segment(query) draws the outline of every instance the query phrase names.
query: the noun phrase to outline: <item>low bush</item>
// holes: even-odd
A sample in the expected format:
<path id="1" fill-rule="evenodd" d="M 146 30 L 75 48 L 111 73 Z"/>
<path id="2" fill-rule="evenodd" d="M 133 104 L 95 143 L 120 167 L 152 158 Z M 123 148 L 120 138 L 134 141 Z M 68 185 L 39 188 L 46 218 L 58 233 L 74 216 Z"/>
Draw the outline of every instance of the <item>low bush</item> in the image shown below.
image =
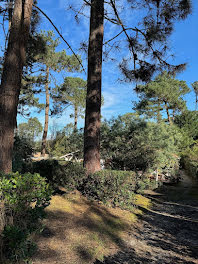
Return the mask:
<path id="1" fill-rule="evenodd" d="M 184 168 L 188 173 L 188 174 L 194 178 L 197 178 L 198 180 L 198 160 L 194 160 L 192 159 L 188 156 L 183 156 L 182 159 L 182 164 Z"/>
<path id="2" fill-rule="evenodd" d="M 79 186 L 79 190 L 86 196 L 90 199 L 101 201 L 104 203 L 109 204 L 115 206 L 119 206 L 123 208 L 130 208 L 134 202 L 135 180 L 135 173 L 130 171 L 121 171 L 107 170 L 103 170 L 90 175 L 83 181 L 83 185 Z"/>
<path id="3" fill-rule="evenodd" d="M 13 171 L 15 172 L 17 171 L 22 172 L 23 164 L 28 161 L 33 152 L 33 147 L 30 141 L 27 140 L 29 139 L 18 137 L 20 136 L 15 136 L 14 143 L 13 155 L 12 166 Z"/>
<path id="4" fill-rule="evenodd" d="M 46 182 L 45 179 L 38 174 L 25 173 L 25 174 L 16 173 L 12 173 L 7 175 L 0 175 L 0 191 L 1 203 L 4 208 L 4 226 L 2 234 L 3 246 L 2 250 L 4 254 L 3 255 L 15 263 L 21 258 L 24 260 L 30 256 L 32 252 L 35 247 L 29 238 L 30 238 L 31 233 L 39 229 L 40 227 L 39 220 L 43 218 L 44 214 L 44 209 L 49 203 L 52 192 L 49 186 Z"/>
<path id="5" fill-rule="evenodd" d="M 188 172 L 188 174 L 197 179 L 198 179 L 198 141 L 195 141 L 193 146 L 182 153 L 181 164 L 184 169 Z"/>
<path id="6" fill-rule="evenodd" d="M 52 187 L 56 189 L 57 187 L 61 186 L 65 188 L 69 191 L 76 189 L 82 182 L 85 177 L 85 171 L 81 163 L 66 162 L 64 161 L 59 162 L 56 160 L 43 160 L 35 162 L 24 163 L 23 167 L 23 171 L 25 172 L 38 173 L 43 177 L 45 177 Z"/>
<path id="7" fill-rule="evenodd" d="M 7 225 L 4 230 L 3 233 L 3 240 L 4 244 L 3 253 L 5 259 L 9 259 L 10 262 L 15 263 L 19 260 L 23 260 L 23 262 L 27 263 L 29 262 L 29 258 L 32 256 L 36 249 L 36 244 L 31 241 L 28 237 L 28 233 L 23 230 L 17 226 Z"/>

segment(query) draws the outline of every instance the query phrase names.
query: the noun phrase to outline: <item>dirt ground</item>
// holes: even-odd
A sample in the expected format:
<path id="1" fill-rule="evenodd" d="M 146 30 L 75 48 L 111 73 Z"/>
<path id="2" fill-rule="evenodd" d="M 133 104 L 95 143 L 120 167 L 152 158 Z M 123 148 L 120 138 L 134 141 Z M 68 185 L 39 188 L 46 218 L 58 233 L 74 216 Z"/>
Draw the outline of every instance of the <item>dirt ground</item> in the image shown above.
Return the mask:
<path id="1" fill-rule="evenodd" d="M 166 186 L 154 192 L 149 192 L 145 194 L 152 202 L 152 206 L 149 208 L 139 206 L 143 213 L 137 215 L 136 221 L 127 224 L 126 234 L 120 239 L 114 229 L 109 229 L 106 225 L 100 226 L 100 222 L 97 223 L 103 238 L 98 242 L 94 237 L 96 243 L 95 246 L 98 251 L 103 242 L 107 239 L 106 248 L 109 242 L 110 249 L 105 252 L 103 248 L 104 258 L 100 259 L 98 253 L 94 252 L 95 256 L 91 258 L 89 252 L 84 250 L 81 238 L 85 230 L 85 223 L 95 235 L 96 228 L 91 230 L 91 223 L 87 213 L 81 212 L 81 230 L 71 232 L 73 225 L 73 220 L 68 215 L 51 213 L 46 223 L 49 229 L 45 229 L 42 237 L 38 238 L 39 249 L 33 260 L 32 264 L 42 264 L 46 263 L 51 264 L 82 264 L 86 263 L 99 264 L 125 264 L 148 263 L 164 264 L 168 263 L 175 264 L 179 263 L 198 264 L 198 182 L 196 182 L 182 173 L 182 182 L 174 186 Z M 72 235 L 76 238 L 75 242 L 79 241 L 77 248 L 79 252 L 79 259 L 68 250 L 71 246 L 71 240 L 69 240 Z M 104 208 L 99 210 L 92 207 L 93 212 L 99 217 L 103 213 L 103 222 L 112 221 L 112 214 L 108 212 L 110 218 L 108 219 Z M 120 221 L 116 228 L 121 228 Z M 110 243 L 109 239 L 110 239 L 116 243 Z M 58 245 L 56 248 L 53 243 Z M 79 211 L 81 205 L 79 203 Z"/>
<path id="2" fill-rule="evenodd" d="M 182 174 L 182 182 L 174 186 L 165 186 L 156 192 L 152 192 L 148 195 L 152 201 L 152 209 L 149 211 L 143 209 L 145 212 L 139 219 L 137 228 L 131 230 L 131 238 L 128 242 L 129 246 L 125 249 L 118 252 L 114 255 L 109 257 L 105 257 L 104 262 L 95 261 L 95 264 L 103 263 L 106 264 L 115 264 L 120 263 L 124 264 L 147 263 L 165 264 L 166 263 L 177 264 L 175 263 L 189 264 L 198 263 L 198 183 L 183 173 Z"/>

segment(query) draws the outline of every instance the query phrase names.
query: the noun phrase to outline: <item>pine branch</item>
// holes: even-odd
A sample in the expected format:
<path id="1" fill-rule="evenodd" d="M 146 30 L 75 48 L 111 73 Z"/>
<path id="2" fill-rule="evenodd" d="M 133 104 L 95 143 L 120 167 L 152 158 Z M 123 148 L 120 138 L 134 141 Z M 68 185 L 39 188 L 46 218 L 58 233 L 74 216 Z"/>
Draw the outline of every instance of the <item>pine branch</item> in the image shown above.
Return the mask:
<path id="1" fill-rule="evenodd" d="M 125 27 L 120 18 L 117 10 L 115 4 L 115 0 L 110 0 L 110 2 L 114 11 L 115 15 L 118 20 L 119 23 L 122 28 L 122 29 L 126 36 L 131 46 L 131 51 L 133 56 L 134 64 L 134 71 L 136 67 L 136 62 L 137 56 L 134 50 L 133 44 L 130 37 L 129 36 Z"/>
<path id="2" fill-rule="evenodd" d="M 66 44 L 72 52 L 75 57 L 78 61 L 82 68 L 85 74 L 86 74 L 86 72 L 81 62 L 76 54 L 69 43 L 65 40 L 63 36 L 53 22 L 45 12 L 43 11 L 37 6 L 33 4 L 33 6 L 43 14 L 48 20 L 52 25 L 58 34 L 61 38 Z"/>

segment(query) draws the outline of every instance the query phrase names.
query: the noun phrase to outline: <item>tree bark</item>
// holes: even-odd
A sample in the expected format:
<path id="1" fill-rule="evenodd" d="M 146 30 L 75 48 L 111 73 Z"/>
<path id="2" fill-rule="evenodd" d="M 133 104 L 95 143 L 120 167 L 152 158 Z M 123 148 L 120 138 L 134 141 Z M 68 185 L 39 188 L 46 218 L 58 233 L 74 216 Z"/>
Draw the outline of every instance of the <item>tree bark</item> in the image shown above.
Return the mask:
<path id="1" fill-rule="evenodd" d="M 9 32 L 11 28 L 12 18 L 12 14 L 13 10 L 11 6 L 12 6 L 12 0 L 9 0 L 9 4 L 8 2 L 9 6 L 8 10 L 9 24 Z"/>
<path id="2" fill-rule="evenodd" d="M 172 124 L 172 122 L 169 111 L 166 101 L 165 103 L 165 107 L 167 114 L 169 124 Z"/>
<path id="3" fill-rule="evenodd" d="M 49 68 L 47 65 L 46 70 L 46 79 L 45 90 L 46 98 L 45 115 L 45 121 L 42 140 L 41 152 L 41 156 L 45 156 L 46 152 L 46 148 L 47 136 L 48 131 L 49 115 L 49 105 L 50 101 L 49 88 Z"/>
<path id="4" fill-rule="evenodd" d="M 88 76 L 87 85 L 86 108 L 85 118 L 84 141 L 84 166 L 88 174 L 101 170 L 100 161 L 100 129 L 101 107 L 101 88 L 102 66 L 102 50 L 103 46 L 104 22 L 104 0 L 92 0 L 91 3 L 90 31 L 89 39 L 88 58 Z"/>
<path id="5" fill-rule="evenodd" d="M 26 47 L 29 35 L 30 24 L 31 20 L 32 8 L 33 0 L 15 0 L 11 26 L 10 31 L 7 50 L 5 54 L 2 77 L 1 79 L 0 96 L 0 171 L 7 173 L 11 172 L 12 168 L 12 155 L 14 139 L 14 130 L 16 126 L 17 109 L 19 96 L 21 87 L 21 83 L 23 68 L 26 58 Z"/>
<path id="6" fill-rule="evenodd" d="M 78 115 L 78 109 L 77 105 L 74 105 L 74 131 L 77 131 L 77 127 Z"/>

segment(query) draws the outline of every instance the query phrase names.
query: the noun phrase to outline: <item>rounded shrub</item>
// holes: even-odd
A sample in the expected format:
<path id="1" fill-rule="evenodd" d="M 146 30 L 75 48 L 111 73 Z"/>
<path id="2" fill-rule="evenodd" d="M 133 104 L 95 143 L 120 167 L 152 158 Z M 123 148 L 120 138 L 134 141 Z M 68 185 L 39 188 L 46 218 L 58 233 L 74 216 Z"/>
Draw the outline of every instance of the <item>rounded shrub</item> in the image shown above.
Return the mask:
<path id="1" fill-rule="evenodd" d="M 79 188 L 80 191 L 90 199 L 101 201 L 108 204 L 115 206 L 119 206 L 125 208 L 130 208 L 131 204 L 133 204 L 135 199 L 134 195 L 135 185 L 135 173 L 131 171 L 123 171 L 107 170 L 103 170 L 90 175 L 84 179 L 83 184 Z"/>

